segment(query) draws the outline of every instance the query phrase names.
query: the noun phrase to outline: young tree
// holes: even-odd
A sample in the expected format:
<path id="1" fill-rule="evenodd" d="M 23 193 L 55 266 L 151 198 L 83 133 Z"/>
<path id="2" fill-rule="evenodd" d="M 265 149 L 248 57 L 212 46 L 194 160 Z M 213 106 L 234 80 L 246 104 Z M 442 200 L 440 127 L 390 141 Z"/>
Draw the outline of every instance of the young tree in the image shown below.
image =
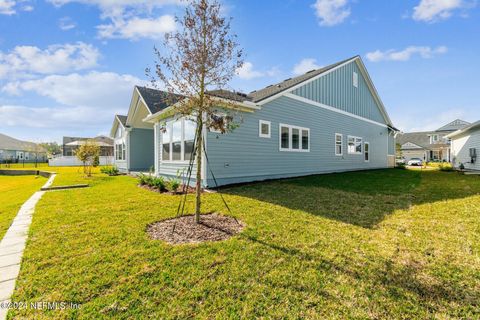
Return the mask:
<path id="1" fill-rule="evenodd" d="M 236 72 L 243 64 L 243 53 L 237 42 L 236 35 L 232 33 L 230 23 L 231 19 L 224 18 L 221 14 L 221 4 L 216 0 L 188 0 L 183 17 L 175 19 L 180 30 L 165 35 L 162 51 L 154 48 L 157 59 L 155 63 L 155 72 L 157 77 L 151 76 L 151 71 L 147 68 L 146 72 L 151 78 L 152 84 L 156 86 L 157 78 L 172 96 L 182 96 L 186 98 L 174 104 L 174 110 L 176 115 L 193 117 L 197 125 L 195 146 L 196 150 L 195 158 L 196 162 L 196 194 L 195 217 L 196 224 L 200 222 L 201 204 L 201 178 L 203 139 L 203 129 L 214 129 L 224 133 L 233 127 L 233 117 L 228 112 L 236 109 L 236 104 L 228 100 L 221 101 L 213 96 L 208 94 L 208 90 L 225 88 Z M 226 116 L 218 116 L 218 108 L 221 108 Z"/>
<path id="2" fill-rule="evenodd" d="M 91 175 L 91 170 L 96 158 L 98 158 L 100 153 L 100 148 L 95 140 L 88 140 L 84 142 L 86 143 L 81 144 L 75 152 L 76 157 L 83 163 L 84 172 L 89 178 Z"/>

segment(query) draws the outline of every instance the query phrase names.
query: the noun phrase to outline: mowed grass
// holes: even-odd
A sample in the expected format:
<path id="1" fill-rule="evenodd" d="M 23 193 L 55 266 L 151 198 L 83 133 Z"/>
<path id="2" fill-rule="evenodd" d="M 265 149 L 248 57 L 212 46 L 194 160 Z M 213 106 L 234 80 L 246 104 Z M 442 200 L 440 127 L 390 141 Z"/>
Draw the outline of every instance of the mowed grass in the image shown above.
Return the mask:
<path id="1" fill-rule="evenodd" d="M 135 179 L 126 176 L 114 177 L 96 175 L 91 188 L 47 193 L 38 204 L 13 301 L 68 301 L 82 304 L 79 310 L 10 310 L 9 318 L 103 319 L 224 318 L 400 319 L 474 319 L 480 316 L 480 178 L 436 171 L 392 170 L 325 175 L 221 189 L 234 215 L 248 225 L 243 233 L 224 242 L 174 246 L 149 239 L 145 232 L 146 226 L 154 221 L 174 217 L 180 197 L 153 193 L 137 187 Z M 228 213 L 218 194 L 205 194 L 203 210 Z M 189 196 L 188 211 L 193 211 L 193 198 Z"/>
<path id="2" fill-rule="evenodd" d="M 41 177 L 33 176 L 6 176 L 0 175 L 0 241 L 8 229 L 21 206 L 21 205 L 37 191 L 39 191 L 41 187 L 47 180 Z"/>

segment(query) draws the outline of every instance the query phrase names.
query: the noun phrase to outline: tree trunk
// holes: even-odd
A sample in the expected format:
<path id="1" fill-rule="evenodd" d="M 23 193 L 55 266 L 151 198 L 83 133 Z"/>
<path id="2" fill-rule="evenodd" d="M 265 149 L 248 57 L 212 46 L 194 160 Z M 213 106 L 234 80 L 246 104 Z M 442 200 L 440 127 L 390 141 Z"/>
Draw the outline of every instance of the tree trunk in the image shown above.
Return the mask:
<path id="1" fill-rule="evenodd" d="M 196 173 L 196 195 L 195 218 L 195 222 L 200 224 L 201 204 L 201 184 L 202 180 L 201 178 L 202 168 L 202 164 L 203 132 L 203 122 L 202 115 L 201 111 L 197 116 L 197 137 L 195 145 L 197 149 L 196 152 L 196 162 L 197 166 Z"/>

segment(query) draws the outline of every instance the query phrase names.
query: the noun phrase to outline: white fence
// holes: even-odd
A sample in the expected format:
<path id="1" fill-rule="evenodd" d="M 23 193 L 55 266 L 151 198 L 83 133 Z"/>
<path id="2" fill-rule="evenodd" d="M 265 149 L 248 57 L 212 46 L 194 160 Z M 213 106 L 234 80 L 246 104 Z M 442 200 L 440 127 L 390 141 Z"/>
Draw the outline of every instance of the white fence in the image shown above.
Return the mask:
<path id="1" fill-rule="evenodd" d="M 74 156 L 62 156 L 64 157 L 52 158 L 54 159 L 49 159 L 49 166 L 61 167 L 72 166 L 81 166 L 84 164 Z M 101 165 L 113 165 L 114 161 L 114 160 L 113 156 L 101 156 L 100 158 L 99 156 L 100 164 Z"/>

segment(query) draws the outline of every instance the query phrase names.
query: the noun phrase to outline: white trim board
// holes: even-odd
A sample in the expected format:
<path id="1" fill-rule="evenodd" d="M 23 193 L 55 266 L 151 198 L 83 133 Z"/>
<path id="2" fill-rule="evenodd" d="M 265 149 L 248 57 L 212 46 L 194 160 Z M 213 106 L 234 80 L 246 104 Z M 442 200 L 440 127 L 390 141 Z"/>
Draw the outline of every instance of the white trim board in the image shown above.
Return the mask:
<path id="1" fill-rule="evenodd" d="M 316 106 L 321 108 L 351 117 L 357 119 L 377 125 L 385 128 L 389 127 L 385 124 L 384 124 L 356 115 L 352 113 L 341 110 L 334 107 L 330 106 L 302 97 L 295 95 L 291 93 L 285 93 L 284 96 L 298 101 Z"/>

